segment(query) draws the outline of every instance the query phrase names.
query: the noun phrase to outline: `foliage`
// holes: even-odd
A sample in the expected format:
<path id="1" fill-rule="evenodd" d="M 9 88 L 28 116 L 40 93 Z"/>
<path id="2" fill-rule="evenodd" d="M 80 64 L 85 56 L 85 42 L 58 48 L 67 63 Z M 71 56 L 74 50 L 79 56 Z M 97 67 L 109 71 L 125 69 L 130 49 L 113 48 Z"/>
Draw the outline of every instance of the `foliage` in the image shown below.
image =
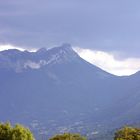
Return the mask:
<path id="1" fill-rule="evenodd" d="M 29 129 L 26 128 L 21 125 L 18 124 L 13 127 L 12 127 L 10 123 L 0 123 L 0 140 L 34 140 L 33 136 Z"/>
<path id="2" fill-rule="evenodd" d="M 115 135 L 114 140 L 140 140 L 140 129 L 138 128 L 129 127 L 125 127 L 121 129 L 116 132 Z"/>
<path id="3" fill-rule="evenodd" d="M 55 135 L 55 136 L 49 139 L 50 140 L 86 140 L 86 138 L 78 134 L 65 133 L 63 134 Z"/>

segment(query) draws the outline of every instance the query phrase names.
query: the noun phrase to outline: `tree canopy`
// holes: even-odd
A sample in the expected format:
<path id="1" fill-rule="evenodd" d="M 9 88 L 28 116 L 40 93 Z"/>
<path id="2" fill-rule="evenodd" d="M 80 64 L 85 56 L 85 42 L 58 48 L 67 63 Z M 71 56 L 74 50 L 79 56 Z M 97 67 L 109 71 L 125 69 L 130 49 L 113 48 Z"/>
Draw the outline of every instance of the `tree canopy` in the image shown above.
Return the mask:
<path id="1" fill-rule="evenodd" d="M 0 123 L 0 140 L 34 140 L 34 138 L 32 134 L 28 128 L 26 128 L 23 126 L 19 124 L 16 124 L 13 128 L 10 123 Z"/>
<path id="2" fill-rule="evenodd" d="M 114 140 L 140 140 L 140 128 L 126 127 L 125 127 L 121 129 L 116 132 L 115 135 Z"/>
<path id="3" fill-rule="evenodd" d="M 49 139 L 50 140 L 85 140 L 87 139 L 79 134 L 65 133 L 63 134 L 55 135 L 55 136 Z"/>

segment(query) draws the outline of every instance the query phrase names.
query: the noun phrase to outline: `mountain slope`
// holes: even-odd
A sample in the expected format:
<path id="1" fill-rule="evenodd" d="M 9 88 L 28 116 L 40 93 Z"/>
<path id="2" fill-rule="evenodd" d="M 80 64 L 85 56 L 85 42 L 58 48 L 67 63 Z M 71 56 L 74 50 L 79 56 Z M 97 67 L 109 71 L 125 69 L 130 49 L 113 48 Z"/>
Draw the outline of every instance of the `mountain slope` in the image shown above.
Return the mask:
<path id="1" fill-rule="evenodd" d="M 124 123 L 124 120 L 128 120 L 140 115 L 138 111 L 139 105 L 139 95 L 140 88 L 138 83 L 140 79 L 138 75 L 133 75 L 129 77 L 118 77 L 110 74 L 93 65 L 92 65 L 81 58 L 72 49 L 70 45 L 66 44 L 59 47 L 46 50 L 44 47 L 36 52 L 32 52 L 13 50 L 4 51 L 0 52 L 0 107 L 1 105 L 0 114 L 0 120 L 4 121 L 9 120 L 13 122 L 21 122 L 31 127 L 34 131 L 38 131 L 40 134 L 51 135 L 55 133 L 67 131 L 74 131 L 84 133 L 88 133 L 92 135 L 94 130 L 101 132 L 110 124 L 115 127 L 118 127 Z M 136 116 L 129 117 L 132 112 L 137 115 Z M 130 93 L 134 92 L 135 96 Z M 135 111 L 132 109 L 135 108 Z"/>

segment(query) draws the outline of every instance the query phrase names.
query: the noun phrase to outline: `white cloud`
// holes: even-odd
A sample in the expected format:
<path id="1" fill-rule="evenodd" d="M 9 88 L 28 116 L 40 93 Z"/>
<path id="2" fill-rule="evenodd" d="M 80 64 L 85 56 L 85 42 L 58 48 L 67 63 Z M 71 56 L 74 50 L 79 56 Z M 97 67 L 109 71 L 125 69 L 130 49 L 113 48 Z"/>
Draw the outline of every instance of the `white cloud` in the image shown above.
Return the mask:
<path id="1" fill-rule="evenodd" d="M 119 60 L 115 59 L 115 56 L 114 58 L 113 54 L 107 52 L 92 50 L 88 49 L 84 49 L 77 47 L 74 48 L 74 49 L 80 56 L 81 57 L 87 61 L 101 68 L 106 71 L 115 75 L 121 76 L 124 75 L 129 75 L 133 74 L 138 71 L 140 70 L 140 58 L 128 58 L 123 60 Z"/>
<path id="2" fill-rule="evenodd" d="M 9 44 L 4 44 L 6 45 L 0 45 L 0 51 L 11 49 L 17 49 L 22 51 L 26 50 L 24 49 L 19 47 L 13 46 Z"/>
<path id="3" fill-rule="evenodd" d="M 48 63 L 44 60 L 40 60 L 39 62 L 34 62 L 30 60 L 29 60 L 24 64 L 24 68 L 28 68 L 28 67 L 32 69 L 38 69 L 42 67 L 40 66 L 43 66 L 47 64 Z"/>
<path id="4" fill-rule="evenodd" d="M 29 49 L 25 48 L 23 48 L 9 44 L 0 44 L 0 51 L 12 49 L 17 49 L 21 51 L 27 50 L 31 52 L 34 52 L 38 49 L 33 48 Z"/>
<path id="5" fill-rule="evenodd" d="M 40 68 L 40 64 L 35 62 L 33 62 L 29 60 L 30 61 L 28 61 L 24 64 L 24 68 L 28 68 L 29 67 L 33 69 L 39 69 Z"/>

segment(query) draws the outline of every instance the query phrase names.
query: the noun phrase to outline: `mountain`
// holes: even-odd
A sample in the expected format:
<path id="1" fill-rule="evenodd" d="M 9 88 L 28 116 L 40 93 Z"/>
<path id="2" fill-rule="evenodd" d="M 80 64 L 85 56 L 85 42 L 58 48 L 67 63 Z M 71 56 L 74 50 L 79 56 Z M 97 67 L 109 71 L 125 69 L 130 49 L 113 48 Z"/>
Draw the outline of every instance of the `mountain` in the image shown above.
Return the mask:
<path id="1" fill-rule="evenodd" d="M 31 128 L 37 136 L 49 136 L 54 134 L 68 131 L 77 132 L 88 135 L 89 137 L 102 134 L 105 130 L 109 131 L 126 123 L 139 122 L 139 116 L 140 114 L 139 109 L 140 105 L 139 101 L 140 93 L 140 74 L 139 72 L 131 76 L 119 77 L 108 73 L 84 60 L 75 52 L 69 44 L 62 44 L 64 45 L 54 48 L 48 49 L 42 48 L 35 52 L 22 51 L 16 50 L 9 50 L 0 52 L 0 107 L 1 105 L 0 114 L 0 120 L 3 121 L 9 120 L 14 123 L 15 122 L 23 123 Z"/>

